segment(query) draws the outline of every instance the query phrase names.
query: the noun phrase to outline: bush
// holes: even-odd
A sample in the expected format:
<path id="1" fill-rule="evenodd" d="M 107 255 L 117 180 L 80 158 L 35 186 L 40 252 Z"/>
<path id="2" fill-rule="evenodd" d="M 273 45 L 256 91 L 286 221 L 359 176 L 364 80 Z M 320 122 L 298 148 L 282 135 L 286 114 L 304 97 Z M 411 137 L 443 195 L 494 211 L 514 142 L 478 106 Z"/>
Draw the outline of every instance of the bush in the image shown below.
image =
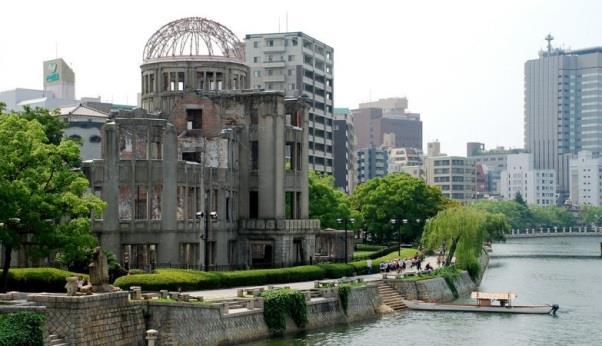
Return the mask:
<path id="1" fill-rule="evenodd" d="M 297 326 L 301 328 L 305 327 L 307 320 L 307 308 L 304 294 L 297 290 L 283 289 L 264 291 L 261 295 L 264 299 L 264 319 L 271 332 L 276 335 L 282 335 L 286 329 L 286 319 L 287 315 L 291 317 Z"/>
<path id="2" fill-rule="evenodd" d="M 42 313 L 32 312 L 21 312 L 17 313 L 5 314 L 0 315 L 0 346 L 32 346 L 43 345 L 43 333 L 42 329 L 44 320 L 44 316 Z"/>
<path id="3" fill-rule="evenodd" d="M 356 244 L 355 246 L 355 250 L 360 251 L 370 251 L 372 252 L 379 251 L 386 248 L 388 246 L 383 245 L 363 244 Z"/>
<path id="4" fill-rule="evenodd" d="M 65 292 L 66 278 L 70 276 L 83 276 L 87 278 L 88 275 L 81 274 L 53 268 L 15 268 L 9 270 L 8 281 L 8 289 L 13 290 L 31 292 Z"/>
<path id="5" fill-rule="evenodd" d="M 481 274 L 481 270 L 480 265 L 477 261 L 472 261 L 466 264 L 464 269 L 468 272 L 472 280 L 476 282 Z"/>
<path id="6" fill-rule="evenodd" d="M 339 297 L 344 313 L 347 314 L 348 304 L 349 295 L 351 291 L 351 285 L 347 284 L 343 284 L 338 287 L 338 293 Z"/>
<path id="7" fill-rule="evenodd" d="M 206 272 L 191 270 L 169 269 L 158 269 L 155 273 L 147 274 L 148 273 L 118 277 L 113 284 L 123 289 L 127 289 L 131 286 L 139 286 L 146 291 L 157 291 L 162 289 L 175 290 L 196 290 L 248 286 L 255 286 L 271 284 L 320 280 L 328 278 L 332 279 L 347 276 L 366 274 L 368 270 L 366 261 L 359 261 L 346 264 L 325 264 L 298 266 L 289 268 L 265 269 L 225 272 Z M 372 273 L 378 272 L 380 262 L 388 261 L 398 257 L 396 252 L 374 260 L 372 264 Z M 402 249 L 402 258 L 411 257 L 416 253 L 416 249 Z"/>

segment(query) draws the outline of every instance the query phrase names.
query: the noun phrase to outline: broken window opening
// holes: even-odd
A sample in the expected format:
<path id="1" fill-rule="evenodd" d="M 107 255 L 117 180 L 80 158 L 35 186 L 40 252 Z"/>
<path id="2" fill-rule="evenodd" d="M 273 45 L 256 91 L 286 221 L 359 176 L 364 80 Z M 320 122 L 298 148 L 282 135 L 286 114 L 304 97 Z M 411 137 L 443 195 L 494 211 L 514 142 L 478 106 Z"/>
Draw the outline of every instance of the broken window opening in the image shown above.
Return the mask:
<path id="1" fill-rule="evenodd" d="M 178 72 L 177 75 L 177 91 L 184 91 L 185 75 L 185 73 L 183 72 Z"/>
<path id="2" fill-rule="evenodd" d="M 186 109 L 187 117 L 187 128 L 188 130 L 197 129 L 202 129 L 203 122 L 202 119 L 202 109 Z"/>
<path id="3" fill-rule="evenodd" d="M 201 153 L 199 152 L 183 152 L 182 155 L 182 160 L 187 161 L 201 163 Z"/>
<path id="4" fill-rule="evenodd" d="M 258 141 L 252 141 L 251 144 L 251 169 L 254 170 L 258 170 L 258 162 L 259 148 Z"/>
<path id="5" fill-rule="evenodd" d="M 132 187 L 125 185 L 121 186 L 120 187 L 118 201 L 118 212 L 120 220 L 132 220 L 132 211 L 133 207 L 132 204 Z"/>
<path id="6" fill-rule="evenodd" d="M 294 143 L 288 141 L 285 145 L 285 170 L 288 171 L 294 170 L 296 169 L 295 165 L 296 161 L 294 157 Z"/>
<path id="7" fill-rule="evenodd" d="M 154 74 L 152 73 L 148 75 L 149 79 L 149 93 L 154 93 L 154 85 L 155 81 Z"/>
<path id="8" fill-rule="evenodd" d="M 185 196 L 186 190 L 185 192 L 185 187 L 179 186 L 177 188 L 177 203 L 176 214 L 177 220 L 184 220 L 185 216 L 185 209 L 184 205 L 185 201 Z"/>
<path id="9" fill-rule="evenodd" d="M 229 240 L 228 243 L 228 263 L 231 265 L 237 264 L 236 244 L 237 243 L 236 240 Z"/>
<path id="10" fill-rule="evenodd" d="M 294 192 L 287 192 L 289 191 L 285 192 L 285 218 L 288 219 L 293 219 L 294 217 Z"/>
<path id="11" fill-rule="evenodd" d="M 134 136 L 131 130 L 126 128 L 120 128 L 120 159 L 125 160 L 131 160 L 133 156 L 133 138 Z"/>
<path id="12" fill-rule="evenodd" d="M 258 218 L 259 206 L 259 198 L 258 191 L 249 191 L 249 218 L 252 219 L 256 219 Z"/>
<path id="13" fill-rule="evenodd" d="M 152 187 L 151 208 L 151 216 L 152 220 L 161 220 L 162 216 L 161 215 L 161 201 L 162 185 L 155 185 Z"/>
<path id="14" fill-rule="evenodd" d="M 137 186 L 136 190 L 135 209 L 135 220 L 143 220 L 147 219 L 148 198 L 146 186 Z"/>
<path id="15" fill-rule="evenodd" d="M 199 253 L 199 243 L 180 243 L 179 252 L 180 256 L 180 264 L 187 267 L 194 267 L 198 265 Z"/>

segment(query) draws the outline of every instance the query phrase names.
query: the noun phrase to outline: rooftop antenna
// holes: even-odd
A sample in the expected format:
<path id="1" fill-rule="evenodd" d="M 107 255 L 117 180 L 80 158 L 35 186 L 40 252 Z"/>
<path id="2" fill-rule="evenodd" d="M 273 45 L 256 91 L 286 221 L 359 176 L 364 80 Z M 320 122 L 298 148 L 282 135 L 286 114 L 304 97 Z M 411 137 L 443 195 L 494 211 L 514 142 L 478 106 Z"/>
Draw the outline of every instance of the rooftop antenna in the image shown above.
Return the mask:
<path id="1" fill-rule="evenodd" d="M 550 53 L 551 53 L 552 49 L 551 41 L 555 38 L 549 33 L 545 38 L 545 39 L 548 43 L 547 44 L 547 52 Z"/>

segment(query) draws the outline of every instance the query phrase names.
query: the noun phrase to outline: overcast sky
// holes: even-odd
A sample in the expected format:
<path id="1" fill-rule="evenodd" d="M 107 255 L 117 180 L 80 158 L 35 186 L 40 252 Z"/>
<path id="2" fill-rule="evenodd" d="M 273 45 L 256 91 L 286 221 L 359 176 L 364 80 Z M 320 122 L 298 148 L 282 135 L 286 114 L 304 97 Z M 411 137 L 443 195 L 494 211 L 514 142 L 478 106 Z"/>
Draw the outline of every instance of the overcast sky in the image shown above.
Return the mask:
<path id="1" fill-rule="evenodd" d="M 448 154 L 465 155 L 466 141 L 483 141 L 488 148 L 499 146 L 523 147 L 523 64 L 528 59 L 536 58 L 539 50 L 545 46 L 544 36 L 551 32 L 556 46 L 579 48 L 602 45 L 602 1 L 349 1 L 228 1 L 224 0 L 202 1 L 40 1 L 8 0 L 3 2 L 0 18 L 0 91 L 17 87 L 42 89 L 42 61 L 56 57 L 56 50 L 76 72 L 76 96 L 101 96 L 104 101 L 135 104 L 140 84 L 139 67 L 146 40 L 162 25 L 181 17 L 198 16 L 210 18 L 227 26 L 242 39 L 249 33 L 277 32 L 285 30 L 285 17 L 288 12 L 288 30 L 305 32 L 335 48 L 334 106 L 356 108 L 358 103 L 385 97 L 408 96 L 411 111 L 422 113 L 424 142 L 437 139 L 442 142 L 442 150 Z"/>

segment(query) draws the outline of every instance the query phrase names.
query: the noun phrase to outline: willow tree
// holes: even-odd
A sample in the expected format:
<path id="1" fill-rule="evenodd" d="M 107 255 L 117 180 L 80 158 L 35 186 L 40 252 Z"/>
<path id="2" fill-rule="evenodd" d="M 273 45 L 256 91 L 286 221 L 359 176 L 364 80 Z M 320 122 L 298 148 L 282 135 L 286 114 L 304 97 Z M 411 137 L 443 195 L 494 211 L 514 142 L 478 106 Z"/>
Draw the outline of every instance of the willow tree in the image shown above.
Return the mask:
<path id="1" fill-rule="evenodd" d="M 447 209 L 440 212 L 434 217 L 427 222 L 422 240 L 424 245 L 431 249 L 435 249 L 443 247 L 447 253 L 447 257 L 445 261 L 445 266 L 450 265 L 454 255 L 456 260 L 456 266 L 461 269 L 467 269 L 473 278 L 479 271 L 479 258 L 482 250 L 483 242 L 486 238 L 488 234 L 486 222 L 486 213 L 469 207 L 462 206 Z"/>

